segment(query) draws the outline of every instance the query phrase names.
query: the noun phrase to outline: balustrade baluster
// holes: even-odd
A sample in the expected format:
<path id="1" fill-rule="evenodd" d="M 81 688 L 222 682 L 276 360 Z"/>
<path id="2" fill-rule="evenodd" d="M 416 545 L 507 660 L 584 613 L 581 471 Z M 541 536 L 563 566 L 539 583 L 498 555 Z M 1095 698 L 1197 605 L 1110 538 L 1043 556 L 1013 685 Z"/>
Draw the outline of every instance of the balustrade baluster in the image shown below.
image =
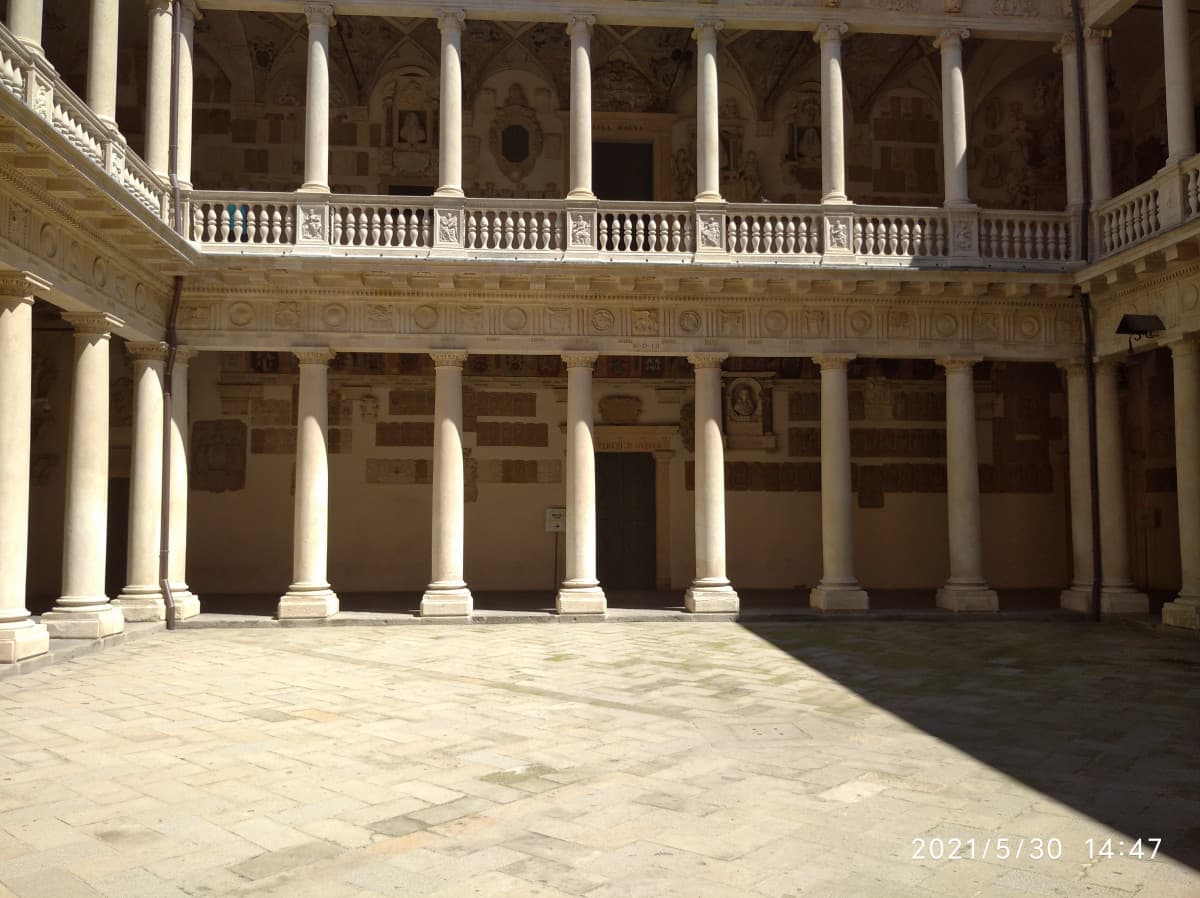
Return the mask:
<path id="1" fill-rule="evenodd" d="M 219 242 L 227 242 L 229 237 L 230 231 L 229 211 L 227 206 L 223 204 L 220 210 L 218 237 Z"/>
<path id="2" fill-rule="evenodd" d="M 195 204 L 192 210 L 192 231 L 193 239 L 203 242 L 207 242 L 207 236 L 204 224 L 204 210 L 201 205 Z"/>
<path id="3" fill-rule="evenodd" d="M 694 229 L 691 215 L 683 217 L 683 251 L 688 252 L 694 251 Z"/>

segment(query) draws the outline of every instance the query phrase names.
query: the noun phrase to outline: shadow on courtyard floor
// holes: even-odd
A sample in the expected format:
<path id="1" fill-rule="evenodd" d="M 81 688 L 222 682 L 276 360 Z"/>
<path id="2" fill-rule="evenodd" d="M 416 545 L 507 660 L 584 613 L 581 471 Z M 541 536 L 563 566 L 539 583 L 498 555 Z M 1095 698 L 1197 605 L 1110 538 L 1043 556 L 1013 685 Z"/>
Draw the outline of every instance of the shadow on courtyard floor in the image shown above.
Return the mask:
<path id="1" fill-rule="evenodd" d="M 1162 853 L 1200 870 L 1200 641 L 1190 636 L 1146 632 L 1126 625 L 1065 622 L 994 624 L 964 621 L 956 623 L 858 620 L 836 626 L 743 623 L 746 629 L 880 708 L 1041 793 L 1096 820 L 1095 838 L 1122 840 L 1162 838 Z"/>

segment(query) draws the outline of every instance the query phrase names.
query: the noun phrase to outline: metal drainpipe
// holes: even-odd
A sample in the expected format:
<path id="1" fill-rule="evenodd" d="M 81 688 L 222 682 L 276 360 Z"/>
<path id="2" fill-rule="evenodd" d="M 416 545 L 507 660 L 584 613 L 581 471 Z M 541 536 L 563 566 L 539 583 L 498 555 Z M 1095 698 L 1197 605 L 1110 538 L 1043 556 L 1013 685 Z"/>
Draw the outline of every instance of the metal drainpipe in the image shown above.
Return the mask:
<path id="1" fill-rule="evenodd" d="M 162 480 L 160 514 L 159 580 L 165 604 L 166 628 L 173 631 L 177 626 L 176 607 L 171 589 L 169 572 L 172 421 L 172 401 L 173 375 L 178 349 L 176 325 L 184 277 L 177 274 L 174 278 L 172 297 L 166 326 L 165 341 L 168 348 L 163 387 L 163 427 Z M 178 131 L 179 87 L 178 79 L 181 31 L 181 0 L 172 0 L 171 80 L 168 165 L 173 204 L 173 225 L 176 232 L 183 235 L 183 221 L 178 171 Z"/>
<path id="2" fill-rule="evenodd" d="M 1092 620 L 1098 622 L 1101 618 L 1102 560 L 1099 490 L 1097 414 L 1095 361 L 1095 338 L 1090 294 L 1081 287 L 1076 286 L 1083 327 L 1085 356 L 1084 360 L 1087 390 L 1089 446 L 1089 486 L 1091 497 L 1091 529 L 1093 566 L 1090 608 Z M 1082 205 L 1079 224 L 1081 259 L 1085 264 L 1091 263 L 1090 218 L 1092 195 L 1090 173 L 1090 136 L 1087 94 L 1086 50 L 1084 44 L 1084 26 L 1080 0 L 1072 0 L 1071 5 L 1076 46 L 1077 90 L 1080 121 L 1082 183 Z"/>

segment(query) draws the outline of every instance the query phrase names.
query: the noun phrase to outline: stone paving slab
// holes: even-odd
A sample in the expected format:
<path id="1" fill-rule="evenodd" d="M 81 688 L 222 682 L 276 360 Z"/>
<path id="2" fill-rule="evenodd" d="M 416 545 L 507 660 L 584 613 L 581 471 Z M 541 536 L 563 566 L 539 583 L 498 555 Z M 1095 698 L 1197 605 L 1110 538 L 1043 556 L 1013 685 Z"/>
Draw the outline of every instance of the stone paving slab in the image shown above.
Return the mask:
<path id="1" fill-rule="evenodd" d="M 0 682 L 0 896 L 221 896 L 357 898 L 372 896 L 654 896 L 785 898 L 800 896 L 1070 896 L 1168 898 L 1200 895 L 1199 641 L 1141 628 L 1056 621 L 952 622 L 871 619 L 828 624 L 664 621 L 601 627 L 374 627 L 207 629 L 154 634 L 101 653 L 77 656 Z M 1139 837 L 1145 858 L 1125 857 Z"/>

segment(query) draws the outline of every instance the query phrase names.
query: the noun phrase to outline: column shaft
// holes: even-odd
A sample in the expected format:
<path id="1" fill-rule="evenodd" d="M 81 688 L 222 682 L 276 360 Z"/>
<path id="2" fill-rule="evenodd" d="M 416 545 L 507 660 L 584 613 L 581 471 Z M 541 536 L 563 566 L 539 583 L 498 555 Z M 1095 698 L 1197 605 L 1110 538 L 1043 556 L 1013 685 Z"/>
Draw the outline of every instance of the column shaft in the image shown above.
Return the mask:
<path id="1" fill-rule="evenodd" d="M 462 439 L 462 370 L 468 354 L 464 351 L 449 350 L 431 352 L 435 365 L 435 391 L 432 508 L 432 579 L 422 599 L 420 610 L 422 616 L 468 616 L 472 610 L 472 597 L 463 578 L 464 562 L 464 461 Z"/>
<path id="2" fill-rule="evenodd" d="M 1127 512 L 1124 476 L 1124 456 L 1118 388 L 1118 363 L 1102 362 L 1096 365 L 1099 499 L 1101 523 L 1101 552 L 1102 580 L 1101 611 L 1107 613 L 1146 613 L 1148 606 L 1147 596 L 1135 592 L 1130 573 Z"/>
<path id="3" fill-rule="evenodd" d="M 1196 144 L 1190 54 L 1190 38 L 1188 0 L 1162 0 L 1162 18 L 1164 37 L 1164 67 L 1169 157 L 1168 164 L 1179 164 L 1196 154 Z"/>
<path id="4" fill-rule="evenodd" d="M 109 434 L 109 366 L 110 330 L 121 322 L 105 314 L 67 314 L 63 316 L 74 328 L 74 366 L 67 451 L 66 496 L 63 549 L 62 595 L 53 610 L 42 617 L 52 637 L 99 638 L 123 631 L 125 621 L 119 609 L 113 607 L 105 594 Z"/>
<path id="5" fill-rule="evenodd" d="M 197 354 L 195 350 L 178 348 L 170 378 L 171 384 L 170 456 L 171 460 L 169 490 L 168 577 L 176 619 L 181 620 L 197 615 L 200 610 L 200 599 L 190 590 L 186 578 L 186 564 L 188 520 L 189 461 L 188 454 L 189 415 L 188 392 L 190 360 Z"/>
<path id="6" fill-rule="evenodd" d="M 592 176 L 592 104 L 590 48 L 591 44 L 591 29 L 595 22 L 595 17 L 590 15 L 568 17 L 568 30 L 571 41 L 571 99 L 570 122 L 571 164 L 569 198 L 584 199 L 593 199 Z"/>
<path id="7" fill-rule="evenodd" d="M 181 185 L 186 189 L 191 187 L 192 159 L 194 81 L 193 76 L 194 54 L 194 27 L 199 13 L 190 0 L 186 0 L 180 5 L 181 15 L 177 74 L 178 84 L 177 132 L 177 176 Z"/>
<path id="8" fill-rule="evenodd" d="M 693 612 L 736 612 L 739 605 L 738 597 L 726 575 L 725 501 L 722 420 L 722 399 L 721 364 L 726 355 L 711 353 L 688 355 L 696 374 L 694 478 L 696 578 L 684 597 L 687 610 Z"/>
<path id="9" fill-rule="evenodd" d="M 439 171 L 440 185 L 435 194 L 441 196 L 462 196 L 462 76 L 461 43 L 465 15 L 461 10 L 443 14 L 438 20 L 441 37 L 440 120 Z"/>
<path id="10" fill-rule="evenodd" d="M 697 23 L 693 36 L 697 42 L 697 191 L 696 202 L 721 201 L 720 184 L 720 147 L 717 48 L 717 31 L 724 27 L 721 21 L 706 20 Z"/>
<path id="11" fill-rule="evenodd" d="M 118 43 L 118 0 L 91 0 L 90 31 L 86 90 L 88 105 L 97 116 L 115 129 Z"/>
<path id="12" fill-rule="evenodd" d="M 1072 577 L 1070 587 L 1061 594 L 1062 607 L 1085 612 L 1090 608 L 1093 579 L 1092 512 L 1091 491 L 1089 418 L 1086 369 L 1081 361 L 1061 365 L 1066 370 L 1068 418 L 1068 453 L 1072 554 Z"/>
<path id="13" fill-rule="evenodd" d="M 845 189 L 845 162 L 844 113 L 842 66 L 842 36 L 847 30 L 846 24 L 824 24 L 819 27 L 814 36 L 820 45 L 822 82 L 822 152 L 823 202 L 842 202 L 847 199 Z"/>
<path id="14" fill-rule="evenodd" d="M 852 355 L 824 355 L 815 358 L 821 373 L 821 521 L 823 572 L 821 582 L 812 592 L 810 599 L 812 606 L 824 610 L 865 610 L 868 606 L 868 596 L 860 587 L 854 573 L 853 502 L 851 474 L 851 452 L 849 418 L 848 365 Z"/>
<path id="15" fill-rule="evenodd" d="M 305 129 L 305 180 L 301 190 L 315 192 L 328 192 L 330 111 L 329 100 L 329 32 L 334 20 L 331 6 L 327 4 L 308 4 L 304 8 L 308 23 L 307 79 Z"/>
<path id="16" fill-rule="evenodd" d="M 597 578 L 596 491 L 593 416 L 592 371 L 597 355 L 593 352 L 569 352 L 563 354 L 568 376 L 567 423 L 566 519 L 565 577 L 556 599 L 557 611 L 564 614 L 603 614 L 606 610 L 606 598 Z"/>
<path id="17" fill-rule="evenodd" d="M 165 605 L 158 579 L 162 502 L 163 402 L 163 375 L 167 347 L 160 343 L 127 344 L 128 351 L 134 361 L 134 426 L 131 465 L 126 585 L 114 604 L 120 608 L 127 621 L 161 620 L 165 618 Z"/>
<path id="18" fill-rule="evenodd" d="M 41 46 L 43 22 L 43 0 L 9 0 L 8 17 L 8 26 L 13 35 L 27 45 L 42 50 Z"/>
<path id="19" fill-rule="evenodd" d="M 1077 47 L 1073 35 L 1065 35 L 1056 46 L 1062 60 L 1064 115 L 1064 127 L 1067 204 L 1074 209 L 1083 203 L 1083 176 L 1082 160 Z"/>
<path id="20" fill-rule="evenodd" d="M 155 173 L 166 178 L 169 171 L 169 158 L 172 37 L 173 25 L 170 0 L 156 0 L 149 7 L 147 90 L 145 116 L 145 140 L 146 162 Z"/>
<path id="21" fill-rule="evenodd" d="M 327 349 L 295 351 L 300 363 L 297 443 L 295 487 L 293 582 L 278 604 L 279 618 L 325 618 L 338 612 L 339 602 L 327 579 L 329 494 L 327 444 L 328 398 L 328 364 L 335 354 Z"/>
<path id="22" fill-rule="evenodd" d="M 1100 29 L 1089 29 L 1085 40 L 1091 191 L 1093 205 L 1102 204 L 1112 196 L 1107 77 L 1106 41 L 1112 32 Z"/>
<path id="23" fill-rule="evenodd" d="M 941 51 L 942 108 L 945 202 L 947 206 L 970 204 L 968 184 L 966 108 L 962 55 L 962 41 L 969 36 L 969 32 L 961 29 L 946 29 L 934 42 Z"/>
<path id="24" fill-rule="evenodd" d="M 1177 485 L 1181 571 L 1181 587 L 1178 596 L 1163 608 L 1163 620 L 1165 624 L 1200 629 L 1200 347 L 1193 339 L 1173 344 L 1175 433 Z"/>
<path id="25" fill-rule="evenodd" d="M 0 482 L 4 485 L 0 493 L 0 663 L 11 663 L 47 652 L 49 637 L 46 626 L 32 623 L 26 602 L 32 395 L 32 313 L 36 284 L 22 277 L 7 277 L 0 284 Z"/>
<path id="26" fill-rule="evenodd" d="M 976 358 L 939 359 L 946 372 L 946 416 L 947 490 L 950 578 L 937 595 L 937 605 L 955 611 L 995 611 L 999 607 L 996 593 L 987 587 L 983 575 L 981 523 L 973 368 Z"/>

